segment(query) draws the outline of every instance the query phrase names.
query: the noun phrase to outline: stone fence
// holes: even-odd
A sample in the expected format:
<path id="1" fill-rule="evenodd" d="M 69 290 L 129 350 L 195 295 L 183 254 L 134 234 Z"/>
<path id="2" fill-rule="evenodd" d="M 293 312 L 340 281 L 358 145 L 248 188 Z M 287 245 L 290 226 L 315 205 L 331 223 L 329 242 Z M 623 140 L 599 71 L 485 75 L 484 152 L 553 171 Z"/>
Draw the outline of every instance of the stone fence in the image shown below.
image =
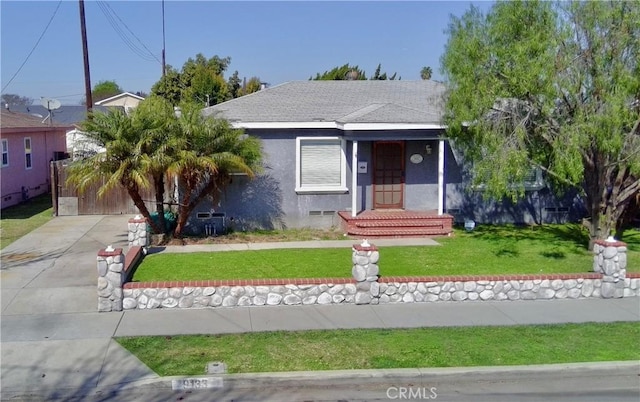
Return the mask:
<path id="1" fill-rule="evenodd" d="M 115 311 L 136 309 L 225 307 L 248 306 L 411 303 L 429 302 L 574 299 L 594 297 L 610 298 L 640 296 L 640 274 L 626 274 L 626 243 L 611 241 L 598 242 L 594 250 L 594 272 L 583 274 L 406 277 L 380 277 L 380 256 L 377 247 L 366 242 L 352 246 L 352 278 L 281 279 L 153 282 L 127 282 L 132 262 L 126 259 L 141 258 L 141 253 L 132 248 L 125 258 L 121 249 L 104 249 L 98 255 L 98 281 L 99 311 Z"/>

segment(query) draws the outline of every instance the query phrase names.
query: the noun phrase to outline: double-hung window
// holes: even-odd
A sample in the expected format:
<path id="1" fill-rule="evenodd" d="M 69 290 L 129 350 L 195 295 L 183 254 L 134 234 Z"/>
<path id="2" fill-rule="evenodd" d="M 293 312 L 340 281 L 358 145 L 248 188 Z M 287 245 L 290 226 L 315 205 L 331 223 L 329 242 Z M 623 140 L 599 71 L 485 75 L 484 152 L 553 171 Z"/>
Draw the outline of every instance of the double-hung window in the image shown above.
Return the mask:
<path id="1" fill-rule="evenodd" d="M 296 192 L 301 193 L 346 192 L 346 170 L 345 141 L 338 137 L 298 137 L 296 140 Z"/>
<path id="2" fill-rule="evenodd" d="M 32 167 L 32 152 L 31 139 L 30 137 L 26 137 L 25 139 L 24 137 L 25 160 L 25 168 L 27 169 L 31 169 Z"/>
<path id="3" fill-rule="evenodd" d="M 8 166 L 9 162 L 8 156 L 9 151 L 8 150 L 8 141 L 7 139 L 3 139 L 1 140 L 2 148 L 2 167 Z"/>

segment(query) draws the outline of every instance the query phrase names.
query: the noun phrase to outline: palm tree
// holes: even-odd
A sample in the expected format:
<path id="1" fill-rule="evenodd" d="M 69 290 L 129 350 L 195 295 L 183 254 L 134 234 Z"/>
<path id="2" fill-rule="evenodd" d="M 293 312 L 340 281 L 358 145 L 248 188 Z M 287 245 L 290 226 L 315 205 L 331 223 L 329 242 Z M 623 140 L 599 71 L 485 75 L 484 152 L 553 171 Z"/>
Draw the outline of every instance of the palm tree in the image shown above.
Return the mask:
<path id="1" fill-rule="evenodd" d="M 174 233 L 174 237 L 181 237 L 188 218 L 198 204 L 208 196 L 212 197 L 216 206 L 221 191 L 230 181 L 232 173 L 243 173 L 252 178 L 258 169 L 261 158 L 260 145 L 256 138 L 245 136 L 242 130 L 233 129 L 227 121 L 203 117 L 199 108 L 194 105 L 187 105 L 182 107 L 181 115 L 178 120 L 178 141 L 177 151 L 168 171 L 178 176 L 181 194 L 179 205 L 177 223 Z"/>
<path id="2" fill-rule="evenodd" d="M 423 80 L 428 80 L 430 79 L 432 75 L 432 71 L 431 67 L 427 66 L 426 66 L 422 68 L 420 72 L 421 78 Z"/>
<path id="3" fill-rule="evenodd" d="M 88 158 L 77 161 L 70 166 L 68 182 L 75 185 L 79 191 L 83 191 L 90 185 L 97 182 L 104 181 L 97 194 L 100 198 L 109 191 L 119 185 L 124 188 L 142 215 L 148 219 L 154 232 L 161 233 L 160 228 L 151 219 L 149 211 L 140 194 L 140 189 L 150 186 L 148 176 L 150 161 L 140 143 L 146 133 L 134 119 L 120 110 L 113 110 L 107 113 L 95 113 L 86 121 L 82 125 L 82 129 L 90 139 L 106 148 L 106 153 L 99 153 Z"/>

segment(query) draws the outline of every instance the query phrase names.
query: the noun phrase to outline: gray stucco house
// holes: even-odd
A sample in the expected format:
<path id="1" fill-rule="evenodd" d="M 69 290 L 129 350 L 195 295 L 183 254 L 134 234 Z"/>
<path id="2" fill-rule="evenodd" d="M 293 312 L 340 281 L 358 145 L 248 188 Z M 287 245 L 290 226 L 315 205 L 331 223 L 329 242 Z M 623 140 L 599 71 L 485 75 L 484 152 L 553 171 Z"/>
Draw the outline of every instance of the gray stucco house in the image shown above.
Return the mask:
<path id="1" fill-rule="evenodd" d="M 265 163 L 264 173 L 252 180 L 244 176 L 236 176 L 223 195 L 219 205 L 201 204 L 187 227 L 195 234 L 232 228 L 238 230 L 254 228 L 343 226 L 350 234 L 371 237 L 379 236 L 430 235 L 451 233 L 453 220 L 473 219 L 480 222 L 534 222 L 557 219 L 558 215 L 569 214 L 571 208 L 559 203 L 545 187 L 540 173 L 533 174 L 527 199 L 516 205 L 507 202 L 489 203 L 482 200 L 479 194 L 467 191 L 460 159 L 447 140 L 442 123 L 444 84 L 428 81 L 303 81 L 286 83 L 204 109 L 204 115 L 224 118 L 248 134 L 261 139 Z"/>

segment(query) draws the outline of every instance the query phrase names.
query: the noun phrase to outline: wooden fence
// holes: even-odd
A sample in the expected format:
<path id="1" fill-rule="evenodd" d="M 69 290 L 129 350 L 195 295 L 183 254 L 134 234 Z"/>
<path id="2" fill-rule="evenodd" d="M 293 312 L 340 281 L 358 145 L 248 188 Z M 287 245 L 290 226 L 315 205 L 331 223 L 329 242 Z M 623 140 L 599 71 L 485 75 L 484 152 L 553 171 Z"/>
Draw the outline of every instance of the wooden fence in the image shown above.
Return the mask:
<path id="1" fill-rule="evenodd" d="M 73 186 L 67 184 L 68 167 L 72 160 L 51 161 L 51 171 L 52 199 L 55 216 L 76 215 L 106 215 L 135 214 L 140 213 L 124 188 L 118 186 L 99 198 L 97 195 L 98 191 L 104 183 L 102 182 L 93 184 L 81 193 Z M 153 201 L 155 197 L 153 187 L 141 190 L 141 196 L 150 211 L 155 211 L 155 205 Z"/>

